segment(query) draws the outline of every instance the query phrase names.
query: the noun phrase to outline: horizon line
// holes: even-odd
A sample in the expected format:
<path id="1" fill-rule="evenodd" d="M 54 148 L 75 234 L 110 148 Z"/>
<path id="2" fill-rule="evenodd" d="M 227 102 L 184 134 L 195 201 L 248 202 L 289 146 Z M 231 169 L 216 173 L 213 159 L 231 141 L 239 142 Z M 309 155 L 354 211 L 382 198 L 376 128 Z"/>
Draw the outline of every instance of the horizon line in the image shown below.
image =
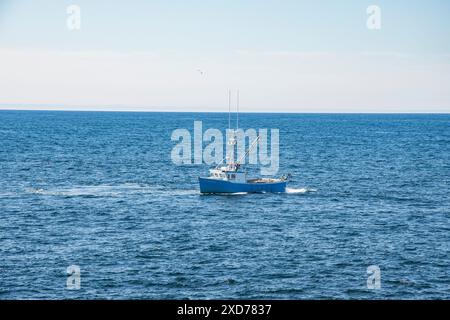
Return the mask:
<path id="1" fill-rule="evenodd" d="M 4 108 L 0 107 L 0 111 L 34 111 L 67 112 L 106 112 L 129 113 L 216 113 L 218 114 L 223 113 L 227 114 L 229 111 L 201 111 L 189 110 L 185 111 L 169 110 L 139 110 L 133 109 L 129 110 L 119 109 L 98 109 L 94 108 L 90 109 L 67 109 L 33 108 Z M 423 111 L 414 111 L 410 112 L 402 111 L 403 112 L 395 111 L 391 112 L 385 111 L 380 112 L 372 111 L 316 111 L 301 111 L 297 112 L 293 111 L 281 111 L 277 112 L 271 111 L 240 111 L 241 114 L 375 114 L 373 115 L 380 114 L 434 114 L 438 115 L 440 114 L 445 115 L 450 114 L 450 112 L 434 111 L 427 112 Z"/>

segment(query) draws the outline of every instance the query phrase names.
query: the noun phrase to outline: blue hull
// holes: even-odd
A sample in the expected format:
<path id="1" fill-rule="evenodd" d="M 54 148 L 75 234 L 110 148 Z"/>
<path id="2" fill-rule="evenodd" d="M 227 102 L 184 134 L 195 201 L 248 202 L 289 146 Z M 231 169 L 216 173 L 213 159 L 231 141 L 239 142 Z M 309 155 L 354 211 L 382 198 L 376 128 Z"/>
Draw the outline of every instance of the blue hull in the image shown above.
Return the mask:
<path id="1" fill-rule="evenodd" d="M 222 180 L 207 178 L 203 178 L 199 177 L 200 191 L 202 193 L 238 193 L 242 192 L 251 193 L 262 193 L 266 192 L 271 193 L 282 193 L 286 191 L 286 181 L 275 182 L 271 183 L 239 183 Z"/>

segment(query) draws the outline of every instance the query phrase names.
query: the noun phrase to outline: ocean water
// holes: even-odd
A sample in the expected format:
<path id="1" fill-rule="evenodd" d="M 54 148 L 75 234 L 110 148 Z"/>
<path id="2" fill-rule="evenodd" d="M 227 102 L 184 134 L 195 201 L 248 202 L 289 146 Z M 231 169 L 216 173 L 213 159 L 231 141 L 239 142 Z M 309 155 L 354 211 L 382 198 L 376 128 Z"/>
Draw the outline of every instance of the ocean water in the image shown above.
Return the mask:
<path id="1" fill-rule="evenodd" d="M 0 299 L 210 299 L 214 298 L 285 299 L 450 299 L 450 115 L 413 115 L 241 114 L 240 121 L 243 128 L 280 128 L 280 174 L 289 173 L 293 175 L 287 194 L 199 195 L 197 177 L 207 173 L 207 165 L 174 165 L 169 157 L 174 144 L 169 138 L 175 128 L 187 128 L 192 132 L 194 120 L 203 121 L 203 128 L 226 129 L 227 114 L 189 113 L 159 113 L 0 111 Z M 67 268 L 72 264 L 81 268 L 81 286 L 79 290 L 67 290 Z M 380 289 L 369 289 L 367 268 L 374 265 L 380 268 Z"/>

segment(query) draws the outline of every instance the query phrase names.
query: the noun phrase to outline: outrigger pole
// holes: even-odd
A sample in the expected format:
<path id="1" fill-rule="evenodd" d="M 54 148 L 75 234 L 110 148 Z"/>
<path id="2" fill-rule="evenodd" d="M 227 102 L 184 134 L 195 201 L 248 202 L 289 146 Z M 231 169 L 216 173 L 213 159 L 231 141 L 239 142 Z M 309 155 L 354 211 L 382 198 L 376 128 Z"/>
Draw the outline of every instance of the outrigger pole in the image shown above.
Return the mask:
<path id="1" fill-rule="evenodd" d="M 257 144 L 260 138 L 259 134 L 256 139 L 255 139 L 247 150 L 245 154 L 235 163 L 240 164 L 240 162 L 246 158 L 250 152 Z"/>

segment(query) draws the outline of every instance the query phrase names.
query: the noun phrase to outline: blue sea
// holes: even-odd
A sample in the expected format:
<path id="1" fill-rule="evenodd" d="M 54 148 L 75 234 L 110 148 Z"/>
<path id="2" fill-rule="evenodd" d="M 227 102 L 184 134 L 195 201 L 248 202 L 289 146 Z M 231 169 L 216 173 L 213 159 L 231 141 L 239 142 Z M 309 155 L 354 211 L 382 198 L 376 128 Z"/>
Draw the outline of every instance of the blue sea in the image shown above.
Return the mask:
<path id="1" fill-rule="evenodd" d="M 175 165 L 169 156 L 176 142 L 170 141 L 173 129 L 186 128 L 192 132 L 195 121 L 203 121 L 203 128 L 227 129 L 228 115 L 218 113 L 168 113 L 0 111 L 0 299 L 392 299 L 450 299 L 450 115 L 366 114 L 240 114 L 240 125 L 245 129 L 274 128 L 280 130 L 280 174 L 292 173 L 288 193 L 282 194 L 199 195 L 197 177 L 208 173 L 208 165 Z M 79 290 L 69 290 L 67 268 L 72 265 L 80 266 L 80 283 Z M 380 271 L 380 288 L 368 288 L 368 266 L 377 266 Z"/>

